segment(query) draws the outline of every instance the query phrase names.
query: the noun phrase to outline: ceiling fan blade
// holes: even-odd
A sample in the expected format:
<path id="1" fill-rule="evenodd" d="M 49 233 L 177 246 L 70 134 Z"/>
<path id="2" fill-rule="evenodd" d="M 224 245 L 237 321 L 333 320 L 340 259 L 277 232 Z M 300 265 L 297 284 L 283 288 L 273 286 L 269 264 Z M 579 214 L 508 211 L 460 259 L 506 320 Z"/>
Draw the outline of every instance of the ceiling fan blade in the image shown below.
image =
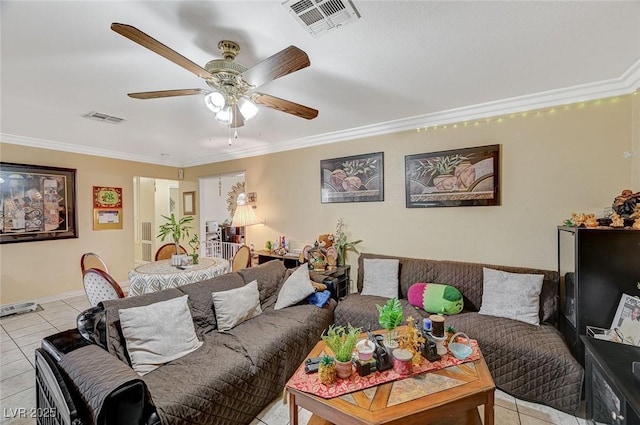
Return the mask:
<path id="1" fill-rule="evenodd" d="M 128 96 L 132 98 L 139 99 L 151 99 L 169 97 L 184 96 L 200 94 L 205 90 L 199 89 L 179 89 L 175 90 L 169 90 L 159 91 L 143 92 L 129 93 Z"/>
<path id="2" fill-rule="evenodd" d="M 232 108 L 232 119 L 231 128 L 238 128 L 244 126 L 244 118 L 241 113 L 237 104 L 234 104 Z"/>
<path id="3" fill-rule="evenodd" d="M 262 105 L 287 113 L 301 117 L 310 120 L 316 118 L 318 114 L 318 110 L 273 96 L 261 93 L 254 93 L 252 96 L 252 100 L 256 103 Z"/>
<path id="4" fill-rule="evenodd" d="M 310 65 L 310 61 L 306 53 L 300 49 L 294 46 L 290 46 L 275 54 L 240 74 L 243 79 L 255 87 L 258 87 L 266 83 L 304 68 Z"/>
<path id="5" fill-rule="evenodd" d="M 112 23 L 111 29 L 121 35 L 156 53 L 160 55 L 204 79 L 213 77 L 208 71 L 178 53 L 170 48 L 151 37 L 145 33 L 134 27 L 126 24 L 116 23 Z"/>

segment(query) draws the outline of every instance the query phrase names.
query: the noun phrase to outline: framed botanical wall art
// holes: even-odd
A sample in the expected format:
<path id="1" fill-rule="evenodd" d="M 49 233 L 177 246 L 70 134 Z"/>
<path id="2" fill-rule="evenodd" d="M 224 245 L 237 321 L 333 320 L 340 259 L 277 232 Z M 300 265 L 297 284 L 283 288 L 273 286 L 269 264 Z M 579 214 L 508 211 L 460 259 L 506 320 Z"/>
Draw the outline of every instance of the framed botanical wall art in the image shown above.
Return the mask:
<path id="1" fill-rule="evenodd" d="M 384 201 L 384 156 L 383 152 L 344 157 L 322 160 L 320 164 L 321 172 L 321 203 L 358 202 Z"/>
<path id="2" fill-rule="evenodd" d="M 76 170 L 72 169 L 0 162 L 0 243 L 10 243 L 72 238 L 77 238 Z"/>
<path id="3" fill-rule="evenodd" d="M 491 206 L 500 205 L 500 182 L 499 178 L 500 158 L 500 145 L 485 146 L 411 155 L 405 157 L 405 178 L 406 208 L 461 206 Z"/>

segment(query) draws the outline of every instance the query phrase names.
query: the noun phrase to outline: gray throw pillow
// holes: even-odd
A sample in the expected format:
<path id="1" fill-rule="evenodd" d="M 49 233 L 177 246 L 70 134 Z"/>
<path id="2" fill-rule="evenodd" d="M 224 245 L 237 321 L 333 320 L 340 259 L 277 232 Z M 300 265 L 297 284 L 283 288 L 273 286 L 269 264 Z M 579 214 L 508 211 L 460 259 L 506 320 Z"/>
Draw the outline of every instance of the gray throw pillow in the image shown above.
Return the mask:
<path id="1" fill-rule="evenodd" d="M 255 280 L 242 287 L 226 291 L 216 292 L 212 293 L 214 308 L 218 329 L 218 331 L 226 331 L 247 320 L 261 314 L 259 294 L 257 281 Z"/>
<path id="2" fill-rule="evenodd" d="M 186 295 L 179 297 L 143 306 L 119 310 L 119 314 L 122 332 L 125 338 L 127 351 L 134 370 L 141 376 L 154 370 L 163 364 L 182 357 L 198 349 L 203 344 L 197 338 L 187 302 L 188 297 Z"/>
<path id="3" fill-rule="evenodd" d="M 390 298 L 398 297 L 399 273 L 399 259 L 363 259 L 363 266 L 364 270 L 362 295 L 372 295 Z"/>
<path id="4" fill-rule="evenodd" d="M 512 319 L 539 326 L 539 305 L 544 275 L 510 273 L 484 267 L 483 272 L 483 290 L 482 303 L 479 314 Z"/>
<path id="5" fill-rule="evenodd" d="M 279 310 L 293 305 L 303 300 L 316 291 L 315 288 L 312 284 L 309 275 L 309 268 L 304 264 L 296 269 L 285 281 L 278 295 L 274 308 L 274 310 Z"/>

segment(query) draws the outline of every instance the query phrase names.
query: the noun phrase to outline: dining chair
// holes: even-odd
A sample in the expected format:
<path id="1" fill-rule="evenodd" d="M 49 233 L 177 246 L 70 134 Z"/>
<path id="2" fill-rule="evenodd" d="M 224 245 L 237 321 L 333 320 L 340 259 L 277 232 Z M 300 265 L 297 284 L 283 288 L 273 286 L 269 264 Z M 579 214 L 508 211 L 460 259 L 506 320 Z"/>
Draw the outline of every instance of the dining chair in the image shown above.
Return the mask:
<path id="1" fill-rule="evenodd" d="M 82 255 L 80 263 L 81 267 L 81 271 L 83 275 L 85 271 L 91 268 L 103 270 L 104 272 L 109 273 L 107 266 L 103 259 L 97 254 L 90 252 Z"/>
<path id="2" fill-rule="evenodd" d="M 249 247 L 243 244 L 238 250 L 232 259 L 232 271 L 235 271 L 246 268 L 250 266 L 251 258 L 251 251 Z"/>
<path id="3" fill-rule="evenodd" d="M 167 259 L 171 259 L 172 255 L 176 254 L 175 244 L 173 243 L 163 244 L 156 252 L 155 255 L 155 261 Z M 187 252 L 185 248 L 180 245 L 179 247 L 180 251 L 180 254 L 186 254 Z"/>
<path id="4" fill-rule="evenodd" d="M 126 297 L 120 286 L 113 278 L 113 277 L 103 270 L 95 268 L 88 268 L 83 274 L 83 281 L 85 292 L 90 304 L 94 307 L 98 305 L 101 301 Z"/>

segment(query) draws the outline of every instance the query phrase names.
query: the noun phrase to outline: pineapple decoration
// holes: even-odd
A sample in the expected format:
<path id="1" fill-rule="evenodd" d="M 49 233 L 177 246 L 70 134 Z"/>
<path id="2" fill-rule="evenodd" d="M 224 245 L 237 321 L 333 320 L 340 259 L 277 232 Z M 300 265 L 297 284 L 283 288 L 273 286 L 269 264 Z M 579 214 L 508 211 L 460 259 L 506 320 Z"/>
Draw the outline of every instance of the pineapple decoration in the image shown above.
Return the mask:
<path id="1" fill-rule="evenodd" d="M 400 348 L 406 349 L 412 352 L 413 356 L 412 359 L 412 363 L 417 365 L 421 362 L 422 358 L 419 350 L 420 344 L 425 342 L 425 339 L 421 335 L 419 331 L 416 326 L 415 322 L 412 316 L 407 317 L 407 326 L 405 334 L 399 337 L 398 343 Z"/>
<path id="2" fill-rule="evenodd" d="M 318 372 L 319 379 L 322 384 L 331 384 L 335 382 L 336 378 L 336 367 L 335 363 L 334 358 L 325 354 L 321 357 L 319 365 Z"/>
<path id="3" fill-rule="evenodd" d="M 448 347 L 449 340 L 450 340 L 452 336 L 456 333 L 456 329 L 453 326 L 449 325 L 445 327 L 445 340 L 442 344 L 446 347 Z"/>

